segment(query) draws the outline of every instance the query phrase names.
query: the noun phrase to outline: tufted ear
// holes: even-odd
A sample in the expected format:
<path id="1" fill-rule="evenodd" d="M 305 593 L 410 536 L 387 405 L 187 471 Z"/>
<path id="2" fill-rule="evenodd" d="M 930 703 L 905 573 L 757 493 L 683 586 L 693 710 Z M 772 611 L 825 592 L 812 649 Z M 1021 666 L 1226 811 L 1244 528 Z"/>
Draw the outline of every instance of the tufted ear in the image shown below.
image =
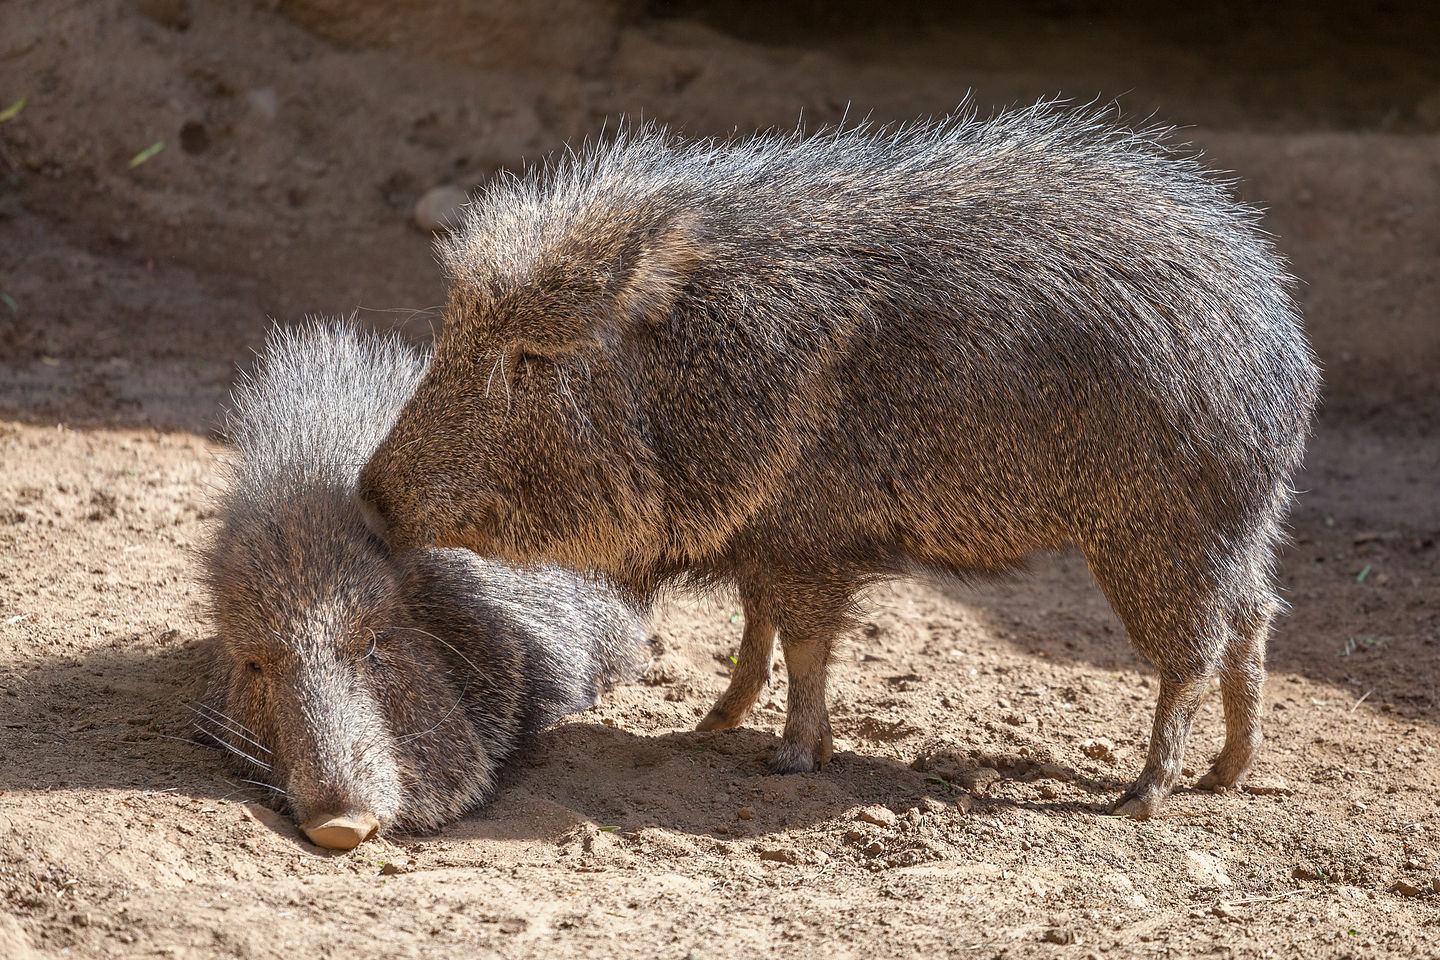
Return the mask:
<path id="1" fill-rule="evenodd" d="M 516 259 L 526 266 L 486 276 L 470 276 L 452 286 L 449 314 L 472 332 L 478 344 L 502 344 L 509 350 L 552 357 L 612 341 L 634 327 L 663 321 L 681 297 L 688 278 L 702 261 L 702 250 L 696 236 L 697 217 L 690 214 L 671 215 L 648 225 L 628 216 L 576 218 L 559 237 L 518 253 Z"/>
<path id="2" fill-rule="evenodd" d="M 619 290 L 614 307 L 625 321 L 647 325 L 658 322 L 667 317 L 682 294 L 690 275 L 703 261 L 703 253 L 697 236 L 698 216 L 691 212 L 670 217 L 661 227 L 636 238 L 627 263 L 623 252 L 618 266 Z"/>

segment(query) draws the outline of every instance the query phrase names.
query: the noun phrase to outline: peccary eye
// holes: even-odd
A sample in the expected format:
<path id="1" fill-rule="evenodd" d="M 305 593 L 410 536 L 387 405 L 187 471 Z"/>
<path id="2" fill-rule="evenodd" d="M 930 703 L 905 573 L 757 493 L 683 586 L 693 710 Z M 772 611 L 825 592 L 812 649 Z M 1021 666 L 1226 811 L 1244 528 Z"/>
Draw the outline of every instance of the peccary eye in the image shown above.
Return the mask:
<path id="1" fill-rule="evenodd" d="M 263 672 L 262 666 L 258 661 L 250 660 L 245 662 L 245 667 L 248 672 L 254 674 L 259 674 Z"/>
<path id="2" fill-rule="evenodd" d="M 543 373 L 553 363 L 553 359 L 542 354 L 516 347 L 509 350 L 504 360 L 508 379 L 513 383 L 522 376 Z"/>

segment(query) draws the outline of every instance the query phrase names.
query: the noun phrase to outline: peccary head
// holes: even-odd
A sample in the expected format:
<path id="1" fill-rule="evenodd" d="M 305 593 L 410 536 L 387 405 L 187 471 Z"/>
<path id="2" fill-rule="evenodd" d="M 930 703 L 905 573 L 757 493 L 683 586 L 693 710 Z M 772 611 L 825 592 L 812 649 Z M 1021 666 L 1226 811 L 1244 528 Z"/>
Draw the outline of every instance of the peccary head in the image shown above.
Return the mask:
<path id="1" fill-rule="evenodd" d="M 241 382 L 225 426 L 238 451 L 219 501 L 220 522 L 202 557 L 216 628 L 208 702 L 195 706 L 198 727 L 229 750 L 249 782 L 273 788 L 311 839 L 323 847 L 350 848 L 378 831 L 431 828 L 455 819 L 487 798 L 503 763 L 549 723 L 592 705 L 602 688 L 637 671 L 645 659 L 646 636 L 638 610 L 571 571 L 549 568 L 512 569 L 462 550 L 424 550 L 396 556 L 368 527 L 355 498 L 355 478 L 421 377 L 427 357 L 399 342 L 362 333 L 351 326 L 316 324 L 272 335 L 254 374 Z"/>
<path id="2" fill-rule="evenodd" d="M 407 601 L 419 572 L 393 563 L 387 549 L 366 528 L 357 510 L 337 516 L 335 496 L 299 496 L 290 510 L 271 514 L 266 523 L 228 529 L 211 551 L 208 567 L 218 631 L 208 705 L 199 708 L 202 727 L 236 756 L 250 780 L 272 786 L 310 838 L 323 847 L 350 848 L 380 830 L 429 828 L 453 819 L 480 802 L 492 786 L 496 764 L 475 735 L 465 703 L 467 667 L 435 634 L 416 625 Z"/>
<path id="3" fill-rule="evenodd" d="M 478 803 L 492 785 L 496 762 L 478 738 L 463 700 L 474 676 L 465 655 L 442 637 L 445 628 L 475 632 L 458 610 L 418 611 L 415 598 L 438 592 L 429 588 L 443 566 L 421 554 L 398 562 L 368 529 L 353 499 L 354 478 L 422 374 L 427 357 L 395 340 L 363 335 L 351 326 L 313 324 L 295 332 L 276 331 L 253 374 L 240 383 L 225 428 L 238 450 L 219 503 L 220 522 L 201 559 L 217 626 L 209 701 L 197 707 L 197 724 L 232 753 L 250 780 L 274 788 L 312 839 L 324 846 L 351 847 L 379 829 L 428 827 L 446 822 Z"/>
<path id="4" fill-rule="evenodd" d="M 473 214 L 476 219 L 441 252 L 452 282 L 434 361 L 395 427 L 362 473 L 358 492 L 374 523 L 397 551 L 428 545 L 463 546 L 482 554 L 527 562 L 537 559 L 612 573 L 634 554 L 663 550 L 662 500 L 646 412 L 631 360 L 651 338 L 653 325 L 668 323 L 676 299 L 700 261 L 692 222 L 682 215 L 637 204 L 591 217 L 582 209 L 543 212 L 532 219 L 520 197 L 535 184 L 517 182 L 492 189 L 515 191 L 514 203 L 499 200 Z"/>

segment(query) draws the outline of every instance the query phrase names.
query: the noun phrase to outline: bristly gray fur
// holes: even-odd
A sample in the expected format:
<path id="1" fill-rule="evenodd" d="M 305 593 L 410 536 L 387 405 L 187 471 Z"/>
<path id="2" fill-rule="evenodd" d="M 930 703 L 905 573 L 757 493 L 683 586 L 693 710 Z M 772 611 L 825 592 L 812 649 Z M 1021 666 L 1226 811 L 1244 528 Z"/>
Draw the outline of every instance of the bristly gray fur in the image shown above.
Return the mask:
<path id="1" fill-rule="evenodd" d="M 1141 378 L 1169 416 L 1203 424 L 1208 395 L 1190 392 L 1198 372 L 1224 379 L 1247 396 L 1272 384 L 1253 360 L 1265 350 L 1205 350 L 1190 342 L 1184 320 L 1199 313 L 1222 317 L 1230 307 L 1212 284 L 1219 269 L 1253 309 L 1299 323 L 1285 289 L 1290 281 L 1273 249 L 1259 239 L 1257 211 L 1234 200 L 1229 183 L 1165 144 L 1169 128 L 1130 129 L 1114 125 L 1110 110 L 1072 111 L 1044 102 L 981 120 L 972 109 L 946 118 L 879 130 L 863 125 L 814 133 L 771 133 L 744 140 L 681 140 L 656 124 L 620 129 L 614 139 L 560 154 L 547 165 L 496 181 L 465 213 L 463 227 L 437 242 L 442 264 L 455 287 L 523 288 L 545 268 L 544 257 L 584 232 L 611 230 L 617 216 L 645 228 L 705 212 L 696 234 L 727 267 L 726 304 L 749 309 L 748 345 L 818 363 L 834 340 L 853 335 L 856 326 L 884 329 L 888 311 L 951 313 L 962 303 L 967 312 L 1008 324 L 953 331 L 1003 342 L 1066 312 L 1082 325 L 1075 333 L 1114 343 L 1068 354 L 1095 366 L 1095 376 Z M 1188 236 L 1203 243 L 1208 262 L 1155 261 L 1153 240 Z M 1250 329 L 1233 316 L 1223 330 L 1229 337 L 1272 337 L 1258 345 L 1293 352 L 1282 325 Z M 1025 379 L 1006 385 L 1015 399 L 1044 400 L 1035 382 Z M 1130 307 L 1130 324 L 1102 324 L 1116 307 Z M 1241 419 L 1251 441 L 1263 441 L 1263 426 Z M 967 255 L 947 260 L 938 253 L 960 247 Z M 1143 284 L 1126 278 L 1127 270 L 1145 272 Z M 1183 352 L 1155 350 L 1156 340 Z"/>
<path id="2" fill-rule="evenodd" d="M 1249 768 L 1259 742 L 1265 636 L 1278 603 L 1272 565 L 1319 390 L 1319 372 L 1290 295 L 1284 263 L 1227 182 L 1167 145 L 1164 131 L 1127 129 L 1111 112 L 1045 102 L 981 119 L 972 111 L 912 126 L 689 142 L 652 125 L 629 129 L 487 188 L 439 251 L 451 286 L 434 362 L 358 482 L 392 547 L 465 546 L 515 563 L 547 560 L 601 573 L 640 598 L 672 582 L 735 584 L 746 607 L 747 635 L 731 686 L 702 727 L 741 722 L 765 681 L 777 630 L 791 677 L 786 732 L 774 769 L 813 770 L 830 752 L 823 688 L 831 646 L 865 583 L 922 569 L 977 575 L 1011 569 L 1037 550 L 1078 546 L 1137 647 L 1160 669 L 1160 695 L 1147 765 L 1118 809 L 1149 815 L 1177 781 L 1191 719 L 1208 677 L 1220 675 L 1229 734 L 1204 785 L 1234 786 Z"/>
<path id="3" fill-rule="evenodd" d="M 296 328 L 275 328 L 251 372 L 241 374 L 224 417 L 224 432 L 235 450 L 226 502 L 263 509 L 287 498 L 293 492 L 324 485 L 352 487 L 362 465 L 387 434 L 404 403 L 414 391 L 429 361 L 429 352 L 403 342 L 396 336 L 363 335 L 351 322 L 330 324 L 316 320 Z"/>
<path id="4" fill-rule="evenodd" d="M 508 568 L 461 550 L 433 550 L 396 558 L 367 529 L 352 493 L 360 466 L 383 437 L 426 368 L 428 355 L 392 337 L 377 337 L 348 324 L 314 321 L 294 330 L 274 330 L 252 373 L 242 378 L 224 423 L 236 450 L 219 504 L 220 524 L 203 554 L 205 577 L 217 626 L 209 701 L 196 707 L 196 724 L 226 748 L 251 779 L 270 784 L 301 824 L 317 816 L 369 814 L 385 829 L 427 829 L 455 819 L 490 795 L 501 765 L 557 718 L 590 706 L 604 687 L 636 672 L 646 644 L 638 613 L 604 589 L 564 570 Z"/>

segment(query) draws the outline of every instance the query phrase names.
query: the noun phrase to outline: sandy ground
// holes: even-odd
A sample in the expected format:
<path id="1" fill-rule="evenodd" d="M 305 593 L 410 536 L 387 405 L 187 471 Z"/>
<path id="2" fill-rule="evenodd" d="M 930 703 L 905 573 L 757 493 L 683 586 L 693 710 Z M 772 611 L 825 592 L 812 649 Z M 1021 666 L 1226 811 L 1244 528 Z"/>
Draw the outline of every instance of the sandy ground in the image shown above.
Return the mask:
<path id="1" fill-rule="evenodd" d="M 477 58 L 448 40 L 444 12 L 399 29 L 336 17 L 346 3 L 12 2 L 0 8 L 0 109 L 26 96 L 24 109 L 0 125 L 0 807 L 0 956 L 245 957 L 1011 956 L 1430 957 L 1440 951 L 1440 430 L 1440 79 L 1414 47 L 1393 46 L 1378 73 L 1363 56 L 1398 40 L 1359 32 L 1327 73 L 1303 57 L 1250 60 L 1254 74 L 1216 67 L 1264 47 L 1264 24 L 1196 44 L 1084 17 L 816 35 L 810 44 L 736 39 L 725 16 L 647 20 L 632 5 L 571 3 L 549 47 Z M 726 599 L 677 598 L 656 617 L 657 659 L 644 679 L 549 734 L 488 808 L 431 836 L 389 838 L 344 855 L 320 852 L 189 736 L 185 699 L 197 695 L 206 622 L 189 552 L 205 533 L 219 446 L 210 429 L 235 372 L 270 321 L 358 309 L 367 322 L 425 337 L 442 289 L 424 236 L 408 224 L 411 205 L 436 183 L 470 185 L 629 111 L 712 132 L 868 113 L 884 121 L 947 109 L 971 87 L 983 107 L 1061 91 L 1083 98 L 1124 92 L 1129 110 L 1196 126 L 1183 132 L 1217 165 L 1237 171 L 1303 282 L 1298 294 L 1327 372 L 1327 393 L 1281 573 L 1292 608 L 1271 642 L 1266 748 L 1249 792 L 1220 796 L 1181 790 L 1159 820 L 1139 824 L 1103 813 L 1144 758 L 1154 685 L 1076 556 L 1047 557 L 1006 583 L 903 583 L 879 589 L 832 682 L 837 758 L 820 774 L 773 778 L 764 770 L 783 723 L 783 667 L 746 728 L 716 735 L 689 730 L 724 686 L 741 625 Z M 1200 772 L 1224 734 L 1217 695 L 1201 709 L 1189 766 Z M 160 139 L 166 147 L 134 168 L 130 158 Z"/>

